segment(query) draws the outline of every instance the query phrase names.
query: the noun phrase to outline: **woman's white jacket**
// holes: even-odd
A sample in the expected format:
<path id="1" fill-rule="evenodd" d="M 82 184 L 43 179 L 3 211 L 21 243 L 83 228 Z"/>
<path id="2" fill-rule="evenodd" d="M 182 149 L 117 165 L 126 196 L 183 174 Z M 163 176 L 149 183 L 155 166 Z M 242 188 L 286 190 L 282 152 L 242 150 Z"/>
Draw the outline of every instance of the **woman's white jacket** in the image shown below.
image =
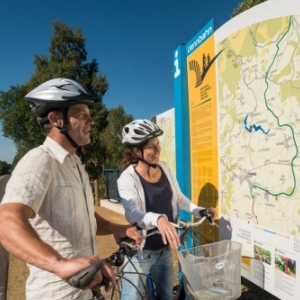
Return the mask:
<path id="1" fill-rule="evenodd" d="M 122 200 L 125 211 L 125 216 L 128 222 L 133 225 L 137 225 L 143 229 L 142 236 L 146 236 L 146 230 L 149 230 L 157 226 L 157 221 L 161 214 L 150 212 L 146 212 L 146 207 L 144 191 L 140 180 L 134 168 L 134 165 L 129 165 L 121 174 L 117 181 L 119 194 Z M 173 221 L 176 223 L 178 221 L 179 213 L 179 209 L 192 213 L 199 218 L 199 209 L 203 209 L 202 208 L 191 202 L 181 191 L 176 178 L 169 166 L 164 162 L 160 160 L 159 165 L 166 175 L 171 187 L 173 195 L 172 200 Z M 142 242 L 141 249 L 142 249 L 145 241 Z"/>

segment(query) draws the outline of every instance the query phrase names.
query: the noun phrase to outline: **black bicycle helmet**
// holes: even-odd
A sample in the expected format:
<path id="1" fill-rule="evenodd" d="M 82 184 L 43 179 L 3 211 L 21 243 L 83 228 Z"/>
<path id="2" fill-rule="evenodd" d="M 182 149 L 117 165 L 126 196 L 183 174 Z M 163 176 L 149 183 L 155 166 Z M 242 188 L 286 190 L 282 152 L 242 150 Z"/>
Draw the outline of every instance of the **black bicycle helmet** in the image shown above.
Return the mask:
<path id="1" fill-rule="evenodd" d="M 32 112 L 39 117 L 45 117 L 51 110 L 63 108 L 67 108 L 72 105 L 79 103 L 84 103 L 90 105 L 100 100 L 97 96 L 93 94 L 77 82 L 71 79 L 61 78 L 55 78 L 57 79 L 52 79 L 45 82 L 27 94 L 25 98 L 30 104 Z"/>
<path id="2" fill-rule="evenodd" d="M 164 133 L 163 132 L 156 124 L 151 121 L 144 119 L 140 119 L 132 122 L 124 126 L 122 133 L 123 138 L 122 139 L 122 143 L 127 146 L 140 146 L 144 144 L 149 140 L 156 137 L 160 136 Z"/>

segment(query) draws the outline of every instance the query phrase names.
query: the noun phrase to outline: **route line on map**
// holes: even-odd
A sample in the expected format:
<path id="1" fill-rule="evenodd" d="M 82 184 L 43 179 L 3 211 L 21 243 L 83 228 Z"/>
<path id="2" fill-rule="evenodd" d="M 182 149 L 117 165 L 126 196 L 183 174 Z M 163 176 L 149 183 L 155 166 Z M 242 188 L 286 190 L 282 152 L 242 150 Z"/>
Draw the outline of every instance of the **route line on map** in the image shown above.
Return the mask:
<path id="1" fill-rule="evenodd" d="M 290 196 L 293 194 L 296 187 L 296 179 L 294 169 L 294 160 L 297 158 L 298 154 L 298 148 L 295 137 L 294 131 L 291 125 L 287 124 L 280 124 L 279 121 L 279 117 L 275 115 L 275 114 L 270 108 L 267 103 L 266 95 L 269 88 L 268 77 L 268 76 L 273 65 L 275 61 L 275 59 L 279 51 L 280 50 L 279 45 L 284 38 L 288 33 L 289 32 L 292 25 L 293 16 L 289 17 L 289 22 L 288 26 L 283 33 L 282 37 L 278 40 L 277 45 L 276 43 L 277 50 L 271 63 L 265 75 L 265 82 L 267 87 L 266 88 L 264 92 L 264 97 L 266 108 L 269 110 L 276 120 L 279 127 L 289 127 L 291 131 L 293 140 L 296 148 L 296 153 L 292 159 L 291 162 L 291 167 L 294 183 L 292 191 L 289 194 L 284 192 L 277 193 L 273 193 L 270 191 L 262 187 L 257 185 L 253 185 L 250 190 L 250 195 L 251 193 L 252 198 L 254 198 L 254 196 L 252 192 L 253 189 L 258 189 L 267 193 L 275 197 L 277 197 L 281 195 Z"/>

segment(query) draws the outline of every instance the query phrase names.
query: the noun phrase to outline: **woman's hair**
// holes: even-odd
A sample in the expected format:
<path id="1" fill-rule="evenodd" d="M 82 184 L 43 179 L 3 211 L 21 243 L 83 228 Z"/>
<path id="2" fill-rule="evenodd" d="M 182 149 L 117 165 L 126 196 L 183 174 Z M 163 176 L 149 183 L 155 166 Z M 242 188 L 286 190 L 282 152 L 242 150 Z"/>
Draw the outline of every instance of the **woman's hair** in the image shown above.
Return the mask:
<path id="1" fill-rule="evenodd" d="M 139 158 L 134 152 L 135 149 L 139 149 L 139 148 L 132 146 L 130 146 L 125 149 L 123 161 L 123 165 L 122 170 L 125 170 L 129 165 L 133 164 L 137 164 L 139 159 Z"/>

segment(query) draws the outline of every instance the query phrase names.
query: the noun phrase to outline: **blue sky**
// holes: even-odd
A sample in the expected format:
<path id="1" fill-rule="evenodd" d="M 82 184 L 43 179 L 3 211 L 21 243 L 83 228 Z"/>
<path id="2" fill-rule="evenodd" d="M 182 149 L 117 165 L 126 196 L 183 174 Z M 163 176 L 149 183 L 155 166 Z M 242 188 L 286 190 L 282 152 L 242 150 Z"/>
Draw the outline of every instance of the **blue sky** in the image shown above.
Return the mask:
<path id="1" fill-rule="evenodd" d="M 210 19 L 214 19 L 215 27 L 221 26 L 228 21 L 233 10 L 243 0 L 213 0 L 209 1 L 193 0 L 56 0 L 49 1 L 35 0 L 0 0 L 0 38 L 1 42 L 0 59 L 0 90 L 5 91 L 9 90 L 12 85 L 23 84 L 29 79 L 34 71 L 34 55 L 49 55 L 49 48 L 52 32 L 51 23 L 55 20 L 60 20 L 65 24 L 74 28 L 80 27 L 86 39 L 86 47 L 89 62 L 95 58 L 99 65 L 100 72 L 107 77 L 109 84 L 109 89 L 103 100 L 109 109 L 122 104 L 127 114 L 131 114 L 136 118 L 150 118 L 174 107 L 173 100 L 173 77 L 171 73 L 173 69 L 172 53 L 179 44 L 186 44 Z M 0 160 L 11 163 L 15 154 L 15 148 L 11 140 L 3 137 L 2 128 L 0 123 Z"/>

